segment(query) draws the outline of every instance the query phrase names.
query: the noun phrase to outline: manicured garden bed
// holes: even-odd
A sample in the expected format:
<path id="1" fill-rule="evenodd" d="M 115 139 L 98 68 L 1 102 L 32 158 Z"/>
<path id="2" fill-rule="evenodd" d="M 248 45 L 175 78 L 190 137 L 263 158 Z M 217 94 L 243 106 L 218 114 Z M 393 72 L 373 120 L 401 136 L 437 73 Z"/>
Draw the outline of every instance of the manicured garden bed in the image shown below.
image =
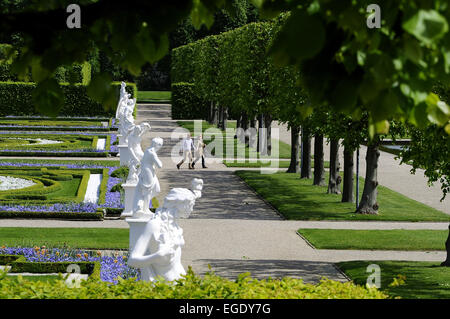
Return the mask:
<path id="1" fill-rule="evenodd" d="M 72 163 L 63 160 L 61 164 L 56 161 L 35 161 L 31 164 L 17 161 L 0 161 L 0 176 L 11 176 L 35 182 L 35 184 L 26 188 L 0 191 L 0 218 L 58 218 L 81 219 L 103 219 L 103 209 L 107 212 L 114 212 L 123 210 L 120 193 L 113 191 L 113 187 L 122 181 L 122 179 L 111 176 L 112 172 L 118 168 L 117 166 L 110 166 L 106 163 L 92 164 L 85 162 Z M 98 190 L 98 200 L 94 202 L 89 202 L 85 200 L 87 185 L 90 174 L 101 174 L 101 180 Z"/>
<path id="2" fill-rule="evenodd" d="M 116 120 L 112 118 L 97 117 L 99 118 L 79 117 L 61 117 L 53 118 L 33 116 L 35 117 L 27 116 L 9 116 L 7 117 L 0 117 L 0 130 L 47 131 L 104 131 L 117 130 Z"/>
<path id="3" fill-rule="evenodd" d="M 312 186 L 312 179 L 300 179 L 298 174 L 290 173 L 259 174 L 260 172 L 242 170 L 235 173 L 260 195 L 272 205 L 284 216 L 288 219 L 301 220 L 380 220 L 403 221 L 449 221 L 450 217 L 444 213 L 382 186 L 378 186 L 378 195 L 379 215 L 355 214 L 355 203 L 341 203 L 341 195 L 327 194 L 327 186 Z M 360 189 L 363 190 L 364 179 L 360 178 Z M 328 181 L 328 172 L 324 178 Z"/>
<path id="4" fill-rule="evenodd" d="M 23 247 L 12 247 L 0 246 L 0 265 L 7 265 L 11 266 L 11 272 L 16 273 L 20 273 L 24 272 L 31 273 L 66 273 L 69 265 L 74 264 L 79 265 L 81 274 L 89 274 L 93 281 L 98 282 L 100 279 L 109 283 L 117 283 L 119 277 L 126 278 L 139 277 L 139 272 L 127 266 L 127 257 L 118 255 L 108 256 L 99 251 L 94 252 L 77 249 L 57 248 L 49 248 L 45 246 Z"/>
<path id="5" fill-rule="evenodd" d="M 391 296 L 412 299 L 426 298 L 427 299 L 450 299 L 450 267 L 442 267 L 436 262 L 393 261 L 350 261 L 338 263 L 337 266 L 358 285 L 366 285 L 367 277 L 371 274 L 366 271 L 368 265 L 373 264 L 379 265 L 381 272 L 381 291 Z M 395 279 L 397 279 L 395 284 L 391 285 Z"/>
<path id="6" fill-rule="evenodd" d="M 84 157 L 105 157 L 111 155 L 116 155 L 118 152 L 115 142 L 118 137 L 114 134 L 83 133 L 57 132 L 46 132 L 33 131 L 29 132 L 0 132 L 0 156 L 43 156 Z"/>
<path id="7" fill-rule="evenodd" d="M 310 242 L 316 249 L 345 249 L 368 250 L 393 250 L 416 251 L 445 250 L 445 242 L 448 235 L 448 230 L 359 230 L 337 229 L 299 229 L 298 232 Z"/>

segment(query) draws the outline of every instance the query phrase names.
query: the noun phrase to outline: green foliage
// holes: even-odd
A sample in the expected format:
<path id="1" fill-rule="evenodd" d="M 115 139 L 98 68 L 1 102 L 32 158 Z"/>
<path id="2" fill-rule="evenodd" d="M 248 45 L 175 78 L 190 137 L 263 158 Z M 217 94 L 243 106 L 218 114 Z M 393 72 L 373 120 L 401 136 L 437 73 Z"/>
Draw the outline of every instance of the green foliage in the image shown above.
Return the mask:
<path id="1" fill-rule="evenodd" d="M 443 195 L 441 202 L 450 191 L 450 137 L 444 128 L 435 125 L 431 125 L 423 129 L 409 126 L 409 132 L 411 137 L 411 141 L 409 145 L 401 150 L 399 156 L 402 162 L 412 165 L 411 173 L 416 173 L 417 169 L 424 169 L 424 174 L 428 179 L 429 184 L 439 181 Z"/>
<path id="2" fill-rule="evenodd" d="M 272 299 L 276 298 L 289 299 L 302 299 L 311 298 L 326 299 L 330 298 L 337 299 L 384 299 L 389 297 L 374 288 L 370 289 L 355 285 L 350 282 L 342 283 L 326 279 L 315 285 L 311 284 L 305 284 L 299 279 L 285 278 L 281 280 L 274 279 L 260 280 L 251 279 L 247 274 L 242 274 L 234 281 L 227 280 L 211 273 L 206 274 L 203 278 L 196 275 L 189 269 L 186 276 L 174 283 L 162 281 L 152 283 L 141 281 L 136 282 L 134 279 L 120 280 L 116 286 L 94 280 L 82 282 L 80 288 L 74 289 L 68 288 L 61 279 L 50 283 L 42 282 L 32 282 L 25 280 L 19 283 L 14 281 L 0 279 L 0 298 L 20 298 L 27 299 L 36 297 L 54 299 L 70 299 L 74 298 L 91 299 L 115 299 L 119 298 L 134 299 L 152 298 L 159 299 L 208 299 L 212 298 L 225 299 Z"/>
<path id="3" fill-rule="evenodd" d="M 124 180 L 126 179 L 129 173 L 129 168 L 126 166 L 121 166 L 121 167 L 113 171 L 111 174 L 112 177 L 120 178 Z"/>
<path id="4" fill-rule="evenodd" d="M 205 118 L 207 111 L 207 105 L 205 101 L 197 95 L 194 89 L 194 84 L 188 83 L 180 82 L 182 83 L 172 83 L 172 119 L 194 119 Z"/>
<path id="5" fill-rule="evenodd" d="M 313 107 L 328 105 L 335 110 L 351 115 L 358 109 L 367 109 L 369 116 L 369 132 L 372 138 L 375 133 L 386 134 L 389 128 L 387 121 L 392 119 L 407 120 L 421 128 L 429 122 L 444 126 L 450 121 L 450 109 L 446 103 L 440 102 L 432 92 L 433 85 L 440 80 L 447 86 L 450 82 L 450 34 L 447 20 L 450 15 L 450 6 L 441 1 L 417 0 L 389 1 L 385 0 L 377 2 L 381 9 L 382 25 L 380 29 L 369 29 L 366 24 L 367 16 L 366 8 L 372 2 L 368 0 L 360 1 L 345 0 L 339 1 L 339 5 L 332 1 L 324 0 L 308 0 L 297 6 L 296 2 L 274 0 L 272 1 L 258 1 L 262 13 L 267 16 L 273 16 L 282 11 L 291 10 L 289 17 L 272 45 L 270 52 L 279 65 L 297 65 L 302 76 L 301 85 L 307 92 Z"/>
<path id="6" fill-rule="evenodd" d="M 19 116 L 22 115 L 40 115 L 39 111 L 35 107 L 40 99 L 53 100 L 60 104 L 59 95 L 52 95 L 51 90 L 47 92 L 43 91 L 45 87 L 37 88 L 35 83 L 17 82 L 0 82 L 0 116 L 13 115 Z M 62 83 L 58 85 L 58 92 L 63 92 L 63 104 L 59 112 L 65 116 L 115 116 L 115 108 L 105 110 L 102 105 L 90 98 L 87 93 L 87 86 L 80 84 L 71 85 Z M 127 83 L 127 90 L 133 97 L 137 97 L 137 89 L 135 84 L 131 83 Z M 119 82 L 113 82 L 110 86 L 114 89 L 116 100 L 116 106 L 119 94 L 120 86 Z M 36 94 L 33 100 L 33 94 L 37 89 L 42 95 Z M 58 114 L 52 113 L 53 116 Z"/>

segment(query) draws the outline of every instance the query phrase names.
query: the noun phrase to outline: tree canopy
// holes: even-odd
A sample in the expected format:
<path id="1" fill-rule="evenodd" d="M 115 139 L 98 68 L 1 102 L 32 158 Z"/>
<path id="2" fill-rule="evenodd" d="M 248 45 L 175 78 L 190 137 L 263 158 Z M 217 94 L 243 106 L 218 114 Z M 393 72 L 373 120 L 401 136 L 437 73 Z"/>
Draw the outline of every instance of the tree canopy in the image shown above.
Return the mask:
<path id="1" fill-rule="evenodd" d="M 390 118 L 408 121 L 420 127 L 432 123 L 442 127 L 450 134 L 450 107 L 431 91 L 438 82 L 448 87 L 450 80 L 450 33 L 447 19 L 450 15 L 450 5 L 444 0 L 403 0 L 395 1 L 381 0 L 377 2 L 381 9 L 381 28 L 369 28 L 366 23 L 369 14 L 366 9 L 371 0 L 300 0 L 296 1 L 276 0 L 252 0 L 265 18 L 273 17 L 284 10 L 291 13 L 270 52 L 280 65 L 296 64 L 302 72 L 301 86 L 308 92 L 309 101 L 304 108 L 306 113 L 317 106 L 326 104 L 357 119 L 367 110 L 369 117 L 369 133 L 387 133 Z M 213 26 L 215 13 L 223 8 L 238 16 L 239 11 L 232 0 L 147 1 L 139 0 L 80 0 L 82 29 L 69 29 L 66 24 L 68 0 L 57 1 L 11 0 L 0 5 L 0 39 L 7 39 L 17 34 L 21 35 L 20 51 L 13 64 L 13 71 L 23 76 L 31 69 L 38 84 L 34 102 L 44 113 L 56 115 L 63 97 L 52 75 L 59 66 L 83 62 L 96 47 L 102 50 L 118 65 L 136 75 L 145 64 L 157 61 L 167 53 L 169 48 L 168 33 L 176 28 L 179 22 L 189 17 L 196 28 Z M 93 75 L 89 91 L 92 96 L 106 105 L 112 106 L 114 100 L 107 74 Z"/>

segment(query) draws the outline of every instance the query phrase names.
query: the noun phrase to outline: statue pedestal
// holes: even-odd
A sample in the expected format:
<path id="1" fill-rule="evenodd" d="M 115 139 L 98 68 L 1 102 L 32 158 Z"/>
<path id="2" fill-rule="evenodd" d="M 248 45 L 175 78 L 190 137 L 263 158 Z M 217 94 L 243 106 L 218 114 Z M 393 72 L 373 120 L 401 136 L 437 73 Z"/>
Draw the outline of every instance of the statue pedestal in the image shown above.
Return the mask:
<path id="1" fill-rule="evenodd" d="M 130 152 L 128 146 L 129 145 L 120 145 L 120 144 L 118 145 L 120 160 L 120 165 L 123 166 L 123 165 L 128 166 L 128 164 L 130 160 Z"/>
<path id="2" fill-rule="evenodd" d="M 144 216 L 146 217 L 134 218 L 126 218 L 125 220 L 129 225 L 130 229 L 129 234 L 129 253 L 133 250 L 136 243 L 141 234 L 143 234 L 148 221 L 150 220 L 151 216 Z"/>
<path id="3" fill-rule="evenodd" d="M 136 186 L 138 184 L 122 184 L 122 188 L 124 189 L 124 195 L 125 193 L 124 200 L 124 209 L 120 217 L 121 219 L 125 219 L 127 217 L 131 217 L 133 213 L 133 202 Z"/>

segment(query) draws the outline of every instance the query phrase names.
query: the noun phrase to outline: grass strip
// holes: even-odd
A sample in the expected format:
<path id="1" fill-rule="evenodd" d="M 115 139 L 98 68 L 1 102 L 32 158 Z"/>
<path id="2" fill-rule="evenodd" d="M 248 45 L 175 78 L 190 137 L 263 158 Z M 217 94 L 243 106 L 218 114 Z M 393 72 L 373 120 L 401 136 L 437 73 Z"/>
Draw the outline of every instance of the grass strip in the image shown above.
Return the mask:
<path id="1" fill-rule="evenodd" d="M 375 220 L 398 221 L 449 221 L 450 217 L 442 212 L 382 186 L 378 186 L 379 215 L 369 215 L 355 214 L 355 203 L 341 203 L 341 195 L 333 194 L 327 194 L 327 186 L 312 186 L 312 179 L 300 179 L 299 174 L 279 172 L 272 174 L 261 174 L 257 171 L 249 171 L 241 170 L 234 173 L 244 181 L 288 219 L 297 220 Z M 364 178 L 359 179 L 361 194 L 364 184 Z M 325 172 L 325 180 L 328 180 L 328 172 Z"/>
<path id="2" fill-rule="evenodd" d="M 49 248 L 61 248 L 104 249 L 127 249 L 129 245 L 129 229 L 101 228 L 35 228 L 13 227 L 7 227 L 5 228 L 0 228 L 0 246 L 13 247 L 29 247 L 46 245 Z"/>
<path id="3" fill-rule="evenodd" d="M 316 249 L 371 250 L 402 250 L 407 251 L 440 250 L 445 250 L 445 242 L 448 235 L 448 230 L 358 230 L 336 229 L 299 229 L 298 232 L 308 240 Z"/>
<path id="4" fill-rule="evenodd" d="M 367 265 L 375 264 L 380 267 L 381 290 L 391 296 L 409 299 L 450 299 L 450 267 L 440 267 L 440 263 L 432 262 L 392 261 L 350 261 L 338 263 L 337 266 L 358 285 L 365 285 L 368 277 L 371 273 L 367 272 Z M 395 278 L 396 283 L 392 284 Z"/>

